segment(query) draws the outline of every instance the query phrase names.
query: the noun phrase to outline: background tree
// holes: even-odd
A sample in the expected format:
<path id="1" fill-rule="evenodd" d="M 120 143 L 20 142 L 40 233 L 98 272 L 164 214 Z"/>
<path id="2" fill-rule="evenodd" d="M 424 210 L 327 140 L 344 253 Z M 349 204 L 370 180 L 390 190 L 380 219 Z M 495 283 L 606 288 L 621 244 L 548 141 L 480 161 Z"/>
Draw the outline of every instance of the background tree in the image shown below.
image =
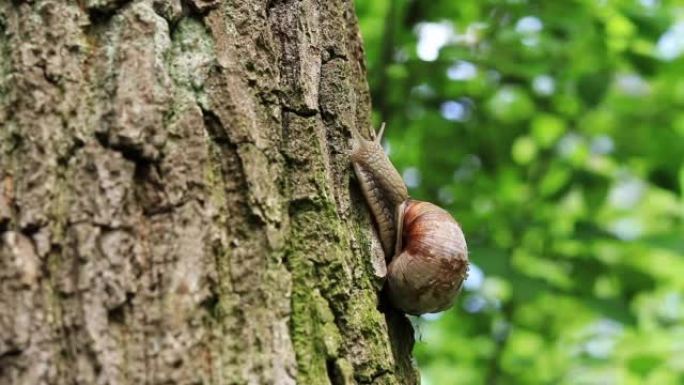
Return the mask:
<path id="1" fill-rule="evenodd" d="M 350 1 L 80 0 L 1 1 L 0 7 L 0 384 L 354 384 L 405 384 L 417 381 L 410 360 L 413 332 L 401 314 L 380 311 L 371 252 L 380 250 L 371 237 L 371 222 L 357 186 L 349 179 L 348 140 L 352 126 L 365 133 L 370 126 L 370 105 L 356 17 Z"/>
<path id="2" fill-rule="evenodd" d="M 458 306 L 447 313 L 419 318 L 421 340 L 415 352 L 426 384 L 684 384 L 684 134 L 684 15 L 681 1 L 656 0 L 560 1 L 458 0 L 357 1 L 357 7 L 369 59 L 369 77 L 378 120 L 387 120 L 390 156 L 403 173 L 414 197 L 439 203 L 460 220 L 468 240 L 473 266 Z"/>

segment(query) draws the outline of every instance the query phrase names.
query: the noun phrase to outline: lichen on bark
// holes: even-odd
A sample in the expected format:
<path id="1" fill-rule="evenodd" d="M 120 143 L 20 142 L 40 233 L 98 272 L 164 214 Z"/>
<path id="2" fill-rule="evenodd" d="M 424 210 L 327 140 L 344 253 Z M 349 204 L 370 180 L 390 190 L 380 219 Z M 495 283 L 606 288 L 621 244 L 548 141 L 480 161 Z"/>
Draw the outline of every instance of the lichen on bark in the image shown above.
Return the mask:
<path id="1" fill-rule="evenodd" d="M 410 384 L 418 382 L 410 357 L 413 333 L 403 316 L 383 306 L 371 258 L 378 248 L 358 187 L 350 176 L 348 139 L 353 126 L 365 133 L 370 125 L 370 106 L 360 38 L 351 1 L 292 1 L 118 0 L 78 1 L 38 0 L 0 2 L 0 384 L 132 383 L 291 384 Z"/>

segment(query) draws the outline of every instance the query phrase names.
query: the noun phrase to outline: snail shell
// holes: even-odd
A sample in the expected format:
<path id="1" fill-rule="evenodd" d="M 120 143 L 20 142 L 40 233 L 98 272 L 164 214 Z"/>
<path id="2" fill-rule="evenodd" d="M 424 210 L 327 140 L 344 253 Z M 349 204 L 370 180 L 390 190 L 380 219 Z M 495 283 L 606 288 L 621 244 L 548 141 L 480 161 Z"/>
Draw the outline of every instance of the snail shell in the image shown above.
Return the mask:
<path id="1" fill-rule="evenodd" d="M 409 200 L 405 203 L 403 214 L 399 220 L 403 225 L 401 241 L 397 243 L 397 251 L 388 268 L 388 294 L 393 306 L 409 314 L 419 314 L 443 311 L 451 306 L 467 274 L 468 266 L 467 245 L 461 228 L 448 212 L 429 202 Z"/>

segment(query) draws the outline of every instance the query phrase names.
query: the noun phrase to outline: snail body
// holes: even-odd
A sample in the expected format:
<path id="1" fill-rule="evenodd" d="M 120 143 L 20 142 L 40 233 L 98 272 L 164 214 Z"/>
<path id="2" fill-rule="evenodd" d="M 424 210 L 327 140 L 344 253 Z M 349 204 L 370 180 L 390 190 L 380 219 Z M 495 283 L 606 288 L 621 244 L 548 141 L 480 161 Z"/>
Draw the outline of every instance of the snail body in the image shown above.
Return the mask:
<path id="1" fill-rule="evenodd" d="M 363 194 L 375 219 L 378 229 L 379 237 L 386 256 L 392 256 L 395 250 L 399 232 L 397 230 L 400 226 L 398 219 L 401 215 L 400 207 L 408 198 L 408 192 L 402 178 L 385 153 L 380 143 L 382 131 L 372 140 L 367 140 L 354 131 L 351 159 L 356 176 L 360 183 Z"/>
<path id="2" fill-rule="evenodd" d="M 381 133 L 369 141 L 354 131 L 351 160 L 366 201 L 374 217 L 385 255 L 390 257 L 387 278 L 387 293 L 393 306 L 407 313 L 415 315 L 446 310 L 451 306 L 465 278 L 468 267 L 467 247 L 464 235 L 459 225 L 448 212 L 431 203 L 409 199 L 407 189 L 400 175 L 380 146 Z"/>

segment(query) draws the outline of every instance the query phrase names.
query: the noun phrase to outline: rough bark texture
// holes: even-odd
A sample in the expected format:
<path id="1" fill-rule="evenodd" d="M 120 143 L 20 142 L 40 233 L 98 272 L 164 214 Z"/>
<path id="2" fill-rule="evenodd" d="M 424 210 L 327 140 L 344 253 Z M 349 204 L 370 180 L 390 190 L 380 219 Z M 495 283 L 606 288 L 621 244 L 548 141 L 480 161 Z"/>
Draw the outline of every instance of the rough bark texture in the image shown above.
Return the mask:
<path id="1" fill-rule="evenodd" d="M 368 132 L 370 107 L 360 40 L 352 0 L 77 0 L 0 0 L 0 384 L 412 384 L 418 382 L 411 362 L 412 330 L 403 316 L 381 306 L 380 280 L 374 277 L 373 255 L 379 251 L 366 208 L 351 173 L 348 156 L 351 127 Z"/>

